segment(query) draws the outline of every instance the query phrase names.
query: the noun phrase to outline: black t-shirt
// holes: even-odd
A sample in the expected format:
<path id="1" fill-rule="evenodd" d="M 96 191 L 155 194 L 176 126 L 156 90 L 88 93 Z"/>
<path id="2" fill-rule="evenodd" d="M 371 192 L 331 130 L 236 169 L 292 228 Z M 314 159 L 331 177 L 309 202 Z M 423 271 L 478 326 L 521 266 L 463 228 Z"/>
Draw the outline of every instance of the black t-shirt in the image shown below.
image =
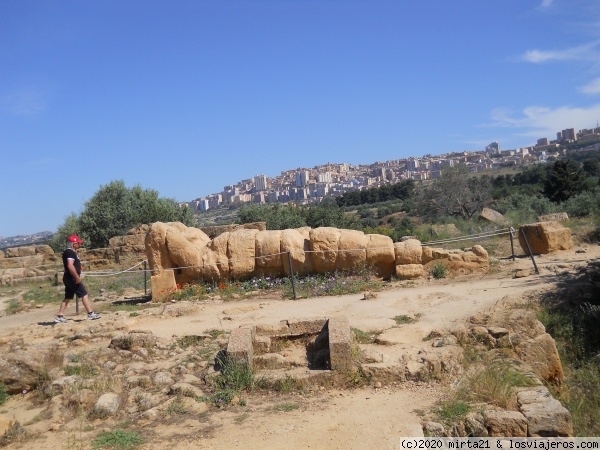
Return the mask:
<path id="1" fill-rule="evenodd" d="M 81 263 L 76 253 L 73 249 L 68 248 L 63 252 L 62 256 L 65 274 L 66 275 L 72 276 L 68 268 L 68 259 L 74 259 L 74 266 L 79 276 L 81 273 Z"/>

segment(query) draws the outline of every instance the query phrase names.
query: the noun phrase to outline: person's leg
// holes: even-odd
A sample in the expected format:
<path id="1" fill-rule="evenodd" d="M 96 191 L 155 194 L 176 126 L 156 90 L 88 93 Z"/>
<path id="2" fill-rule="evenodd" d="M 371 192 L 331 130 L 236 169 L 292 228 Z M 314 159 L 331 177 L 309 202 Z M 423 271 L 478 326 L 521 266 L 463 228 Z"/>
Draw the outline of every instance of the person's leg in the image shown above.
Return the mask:
<path id="1" fill-rule="evenodd" d="M 92 307 L 87 294 L 82 297 L 81 298 L 82 303 L 88 314 L 93 311 Z"/>
<path id="2" fill-rule="evenodd" d="M 71 299 L 65 298 L 61 303 L 60 308 L 58 314 L 58 316 L 64 316 L 64 313 L 68 304 L 70 300 Z"/>

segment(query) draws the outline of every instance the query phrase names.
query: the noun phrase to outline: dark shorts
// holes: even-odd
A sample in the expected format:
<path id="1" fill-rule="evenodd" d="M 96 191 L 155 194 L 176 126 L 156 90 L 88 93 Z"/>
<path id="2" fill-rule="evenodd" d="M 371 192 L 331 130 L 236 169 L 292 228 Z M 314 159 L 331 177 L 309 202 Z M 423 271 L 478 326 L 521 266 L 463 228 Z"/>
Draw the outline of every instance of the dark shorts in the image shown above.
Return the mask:
<path id="1" fill-rule="evenodd" d="M 89 294 L 88 293 L 83 283 L 77 284 L 73 281 L 71 277 L 67 276 L 63 276 L 63 282 L 65 286 L 65 299 L 69 299 L 69 300 L 73 299 L 76 294 L 79 299 Z"/>

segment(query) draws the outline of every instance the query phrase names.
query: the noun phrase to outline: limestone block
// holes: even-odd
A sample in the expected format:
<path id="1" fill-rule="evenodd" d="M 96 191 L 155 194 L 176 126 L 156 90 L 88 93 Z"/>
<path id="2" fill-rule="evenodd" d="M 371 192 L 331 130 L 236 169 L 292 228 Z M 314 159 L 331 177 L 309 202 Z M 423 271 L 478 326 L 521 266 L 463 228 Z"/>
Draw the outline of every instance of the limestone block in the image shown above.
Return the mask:
<path id="1" fill-rule="evenodd" d="M 521 391 L 517 393 L 517 402 L 520 412 L 524 415 L 527 420 L 528 426 L 528 436 L 535 437 L 545 437 L 549 436 L 564 437 L 568 437 L 573 435 L 572 417 L 568 410 L 562 406 L 558 400 L 554 399 L 548 390 L 545 386 L 540 386 L 534 388 Z"/>
<path id="2" fill-rule="evenodd" d="M 367 265 L 373 267 L 376 271 L 377 275 L 385 279 L 390 278 L 395 269 L 395 254 L 393 240 L 389 237 L 384 235 L 374 234 L 368 234 L 369 240 L 367 251 Z"/>
<path id="3" fill-rule="evenodd" d="M 229 234 L 227 253 L 229 261 L 230 276 L 234 279 L 240 279 L 249 278 L 253 275 L 256 265 L 256 236 L 259 230 L 251 229 L 241 229 Z"/>
<path id="4" fill-rule="evenodd" d="M 497 223 L 501 225 L 508 226 L 510 223 L 502 214 L 496 211 L 486 207 L 481 211 L 479 218 L 480 220 L 489 221 L 487 222 Z"/>
<path id="5" fill-rule="evenodd" d="M 477 256 L 482 259 L 489 260 L 489 256 L 487 251 L 480 245 L 476 245 L 471 248 L 471 252 L 472 252 Z"/>
<path id="6" fill-rule="evenodd" d="M 255 331 L 254 327 L 240 327 L 242 328 L 233 329 L 230 334 L 227 347 L 227 359 L 231 358 L 245 363 L 252 367 L 253 361 L 253 346 Z"/>
<path id="7" fill-rule="evenodd" d="M 169 293 L 176 289 L 176 283 L 174 274 L 174 270 L 162 270 L 157 274 L 151 276 L 151 281 L 152 297 L 154 301 L 159 301 L 164 300 L 168 297 Z"/>
<path id="8" fill-rule="evenodd" d="M 290 276 L 290 270 L 287 252 L 291 255 L 293 274 L 305 275 L 311 272 L 313 269 L 311 253 L 307 253 L 310 249 L 310 244 L 307 232 L 302 229 L 288 229 L 281 232 L 281 250 L 284 254 L 283 261 L 284 270 L 286 275 Z"/>
<path id="9" fill-rule="evenodd" d="M 286 320 L 281 322 L 283 324 L 287 326 L 287 335 L 292 336 L 302 336 L 307 335 L 318 334 L 322 329 L 325 325 L 327 321 L 326 319 L 311 319 L 305 320 L 290 321 Z"/>
<path id="10" fill-rule="evenodd" d="M 570 250 L 573 246 L 570 229 L 565 227 L 558 222 L 538 222 L 538 223 L 523 225 L 518 234 L 520 245 L 526 255 L 530 255 L 526 243 L 522 233 L 525 233 L 528 242 L 533 254 L 545 254 L 559 250 Z"/>
<path id="11" fill-rule="evenodd" d="M 421 264 L 406 264 L 402 265 L 396 265 L 396 277 L 401 280 L 408 280 L 422 278 L 425 272 Z"/>
<path id="12" fill-rule="evenodd" d="M 207 250 L 203 242 L 198 246 L 186 239 L 185 234 L 180 232 L 176 227 L 172 226 L 167 229 L 165 240 L 165 245 L 169 255 L 169 259 L 173 262 L 174 266 L 183 268 L 178 270 L 175 276 L 178 283 L 182 284 L 189 281 L 199 279 L 202 272 L 202 260 L 203 252 Z"/>
<path id="13" fill-rule="evenodd" d="M 332 272 L 335 271 L 339 239 L 342 233 L 337 228 L 329 227 L 320 227 L 309 231 L 311 256 L 313 264 L 313 269 L 320 273 Z"/>
<path id="14" fill-rule="evenodd" d="M 357 230 L 344 230 L 340 230 L 340 236 L 338 246 L 339 250 L 336 263 L 336 268 L 340 270 L 354 270 L 366 264 L 366 251 L 369 241 L 369 237 L 362 232 Z"/>
<path id="15" fill-rule="evenodd" d="M 560 382 L 564 381 L 564 374 L 561 361 L 554 340 L 550 334 L 545 333 L 531 339 L 521 342 L 515 349 L 520 359 L 532 367 L 534 373 L 540 378 L 547 381 L 556 382 Z"/>
<path id="16" fill-rule="evenodd" d="M 395 265 L 412 264 L 422 264 L 423 257 L 423 251 L 422 246 L 420 241 L 416 239 L 410 239 L 405 241 L 394 244 L 395 256 Z"/>
<path id="17" fill-rule="evenodd" d="M 339 317 L 341 318 L 330 318 L 327 324 L 328 328 L 329 338 L 330 366 L 332 370 L 350 370 L 353 366 L 351 346 L 351 331 L 348 319 Z"/>
<path id="18" fill-rule="evenodd" d="M 433 260 L 444 259 L 448 259 L 449 257 L 449 251 L 438 248 L 432 248 L 431 250 L 432 254 L 432 258 Z"/>
<path id="19" fill-rule="evenodd" d="M 524 415 L 517 411 L 501 410 L 489 410 L 484 412 L 484 421 L 490 437 L 527 437 L 527 420 Z"/>
<path id="20" fill-rule="evenodd" d="M 284 275 L 283 257 L 287 258 L 287 254 L 282 254 L 281 249 L 281 236 L 282 232 L 279 230 L 269 230 L 267 231 L 262 231 L 256 234 L 255 243 L 256 246 L 255 251 L 257 257 L 256 262 L 256 269 L 257 275 L 272 276 L 278 277 Z"/>

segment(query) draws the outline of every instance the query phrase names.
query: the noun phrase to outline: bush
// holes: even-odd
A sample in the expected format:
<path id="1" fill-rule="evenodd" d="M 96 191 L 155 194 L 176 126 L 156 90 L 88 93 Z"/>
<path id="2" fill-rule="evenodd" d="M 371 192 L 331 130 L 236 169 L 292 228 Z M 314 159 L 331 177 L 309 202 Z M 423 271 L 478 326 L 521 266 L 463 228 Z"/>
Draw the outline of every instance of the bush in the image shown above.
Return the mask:
<path id="1" fill-rule="evenodd" d="M 7 392 L 6 388 L 4 384 L 0 384 L 0 405 L 2 405 L 7 401 L 10 396 Z"/>
<path id="2" fill-rule="evenodd" d="M 95 449 L 106 448 L 127 449 L 136 447 L 144 443 L 144 440 L 137 432 L 121 430 L 110 432 L 101 432 L 92 442 L 92 447 Z"/>
<path id="3" fill-rule="evenodd" d="M 447 269 L 444 265 L 440 263 L 441 264 L 436 264 L 431 270 L 431 274 L 433 278 L 439 279 L 446 278 L 447 274 Z"/>
<path id="4" fill-rule="evenodd" d="M 600 190 L 598 188 L 590 192 L 584 192 L 567 200 L 561 205 L 570 217 L 588 217 L 597 213 L 600 205 Z"/>

